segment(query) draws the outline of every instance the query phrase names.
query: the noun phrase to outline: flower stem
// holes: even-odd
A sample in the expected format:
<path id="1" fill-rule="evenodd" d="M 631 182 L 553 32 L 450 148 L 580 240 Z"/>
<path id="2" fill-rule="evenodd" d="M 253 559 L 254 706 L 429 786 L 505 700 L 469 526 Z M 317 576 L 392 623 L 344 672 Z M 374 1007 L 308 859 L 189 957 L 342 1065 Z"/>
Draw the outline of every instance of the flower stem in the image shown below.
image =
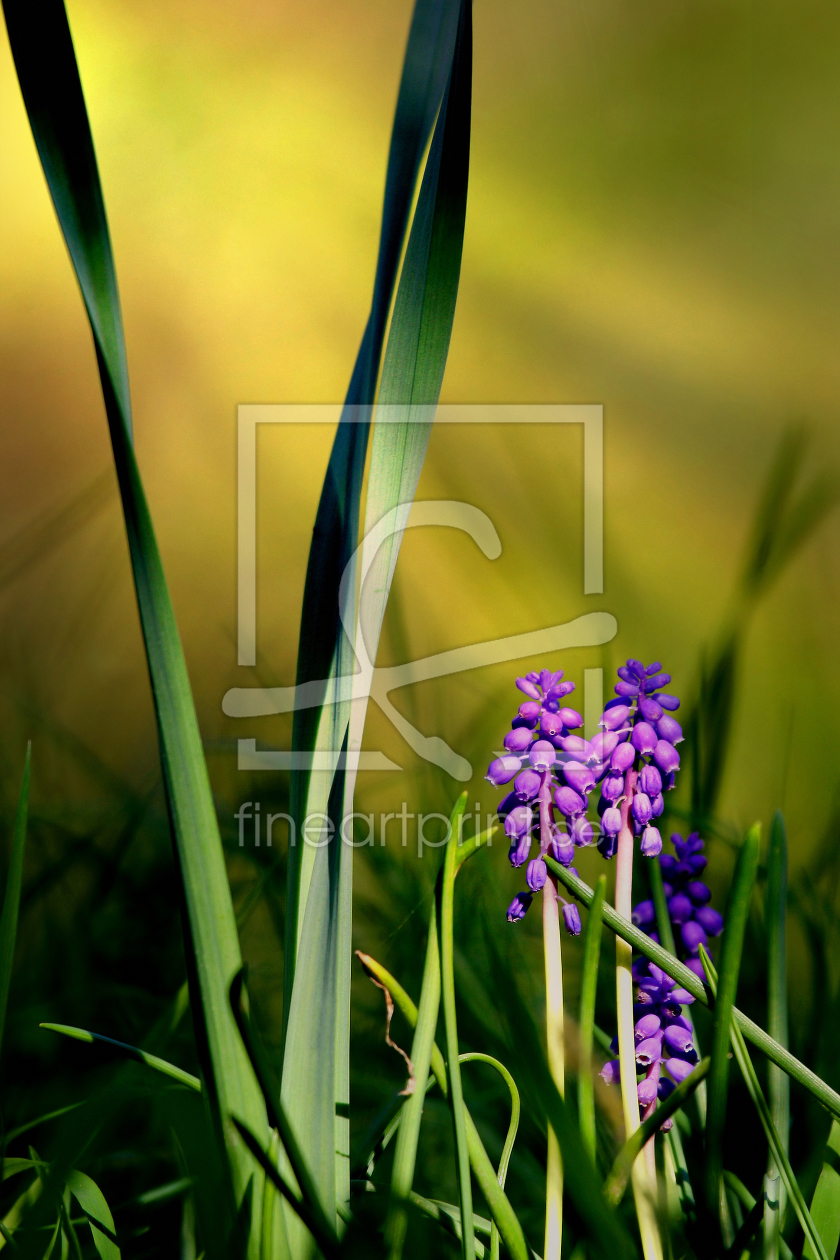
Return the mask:
<path id="1" fill-rule="evenodd" d="M 620 1075 L 626 1139 L 630 1138 L 640 1124 L 636 1080 L 635 1045 L 633 1007 L 632 947 L 617 935 L 616 940 L 616 988 Z M 632 874 L 634 842 L 629 813 L 637 778 L 636 772 L 630 769 L 625 778 L 625 797 L 621 806 L 621 829 L 618 836 L 616 866 L 615 908 L 618 914 L 630 922 L 632 909 Z M 633 1190 L 640 1233 L 645 1260 L 662 1260 L 662 1249 L 655 1216 L 655 1183 L 651 1182 L 643 1154 L 634 1161 L 632 1176 Z"/>
<path id="2" fill-rule="evenodd" d="M 543 921 L 546 997 L 546 1030 L 548 1063 L 552 1078 L 561 1097 L 565 1097 L 564 1064 L 563 990 L 559 907 L 556 878 L 549 875 L 543 889 Z M 563 1190 L 563 1169 L 560 1148 L 556 1135 L 549 1124 L 546 1178 L 546 1204 L 544 1260 L 560 1260 L 562 1236 Z M 545 771 L 538 795 L 539 806 L 541 853 L 546 853 L 551 837 L 551 772 Z"/>

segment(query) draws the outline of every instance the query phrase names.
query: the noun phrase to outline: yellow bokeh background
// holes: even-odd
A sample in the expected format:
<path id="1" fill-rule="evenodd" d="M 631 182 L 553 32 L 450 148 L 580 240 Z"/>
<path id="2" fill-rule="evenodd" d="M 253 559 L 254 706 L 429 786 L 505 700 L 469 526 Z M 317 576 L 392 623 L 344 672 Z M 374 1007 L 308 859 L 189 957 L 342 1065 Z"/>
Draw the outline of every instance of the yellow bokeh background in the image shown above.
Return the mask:
<path id="1" fill-rule="evenodd" d="M 839 464 L 840 308 L 839 11 L 826 3 L 654 2 L 475 4 L 475 83 L 471 178 L 461 288 L 442 398 L 451 402 L 596 402 L 605 405 L 606 579 L 603 597 L 581 595 L 581 441 L 578 432 L 446 429 L 434 433 L 418 496 L 460 498 L 482 507 L 497 525 L 504 553 L 492 564 L 449 531 L 415 532 L 403 547 L 379 660 L 388 664 L 606 609 L 619 619 L 615 643 L 550 661 L 580 683 L 583 669 L 634 655 L 666 662 L 678 693 L 690 694 L 701 647 L 713 639 L 727 608 L 763 477 L 786 424 L 802 417 L 811 425 L 810 473 Z M 228 687 L 293 681 L 306 554 L 331 436 L 307 427 L 260 435 L 260 665 L 256 673 L 236 667 L 236 404 L 341 400 L 370 303 L 388 138 L 411 7 L 402 0 L 270 2 L 70 0 L 68 8 L 96 144 L 120 280 L 139 453 L 220 795 L 233 801 L 238 791 L 232 741 L 241 736 L 288 747 L 287 720 L 233 721 L 220 711 Z M 109 468 L 110 456 L 89 331 L 33 147 L 6 43 L 0 54 L 2 147 L 0 557 Z M 154 723 L 115 491 L 4 581 L 0 593 L 7 752 L 17 756 L 26 727 L 18 701 L 82 739 L 117 773 L 140 785 L 155 773 Z M 794 865 L 805 859 L 829 821 L 837 787 L 839 518 L 831 516 L 761 605 L 749 632 L 721 813 L 735 829 L 785 806 Z M 476 766 L 477 800 L 495 799 L 480 774 L 515 706 L 511 665 L 424 686 L 393 699 L 425 734 L 439 734 Z M 405 766 L 405 776 L 362 776 L 359 808 L 388 808 L 407 793 L 425 793 L 421 808 L 444 809 L 457 785 L 425 769 L 375 711 L 365 741 Z M 38 772 L 42 797 L 62 787 L 59 771 L 46 755 Z"/>

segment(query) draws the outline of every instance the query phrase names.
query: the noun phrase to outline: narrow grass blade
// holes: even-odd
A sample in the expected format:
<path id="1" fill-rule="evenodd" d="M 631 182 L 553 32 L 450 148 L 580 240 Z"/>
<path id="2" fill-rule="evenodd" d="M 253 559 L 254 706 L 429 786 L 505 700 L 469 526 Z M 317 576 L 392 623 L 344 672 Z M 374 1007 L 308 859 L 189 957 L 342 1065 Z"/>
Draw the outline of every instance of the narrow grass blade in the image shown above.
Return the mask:
<path id="1" fill-rule="evenodd" d="M 724 1170 L 724 1182 L 730 1190 L 738 1199 L 747 1212 L 751 1212 L 756 1207 L 756 1200 L 736 1175 L 729 1170 Z M 784 1239 L 780 1239 L 780 1254 L 783 1260 L 794 1260 L 793 1254 Z"/>
<path id="2" fill-rule="evenodd" d="M 706 1131 L 705 1189 L 709 1211 L 720 1219 L 724 1245 L 728 1247 L 732 1242 L 732 1231 L 723 1183 L 723 1141 L 728 1089 L 730 1031 L 750 902 L 758 867 L 760 851 L 760 829 L 757 823 L 750 829 L 739 852 L 725 914 L 725 928 L 721 957 L 721 980 L 717 990 L 708 1095 Z"/>
<path id="3" fill-rule="evenodd" d="M 711 1062 L 708 1057 L 699 1062 L 690 1075 L 682 1081 L 664 1101 L 660 1103 L 653 1115 L 643 1122 L 627 1141 L 619 1152 L 604 1186 L 604 1192 L 609 1201 L 617 1204 L 624 1194 L 635 1160 L 646 1144 L 658 1131 L 666 1120 L 681 1108 L 708 1074 Z"/>
<path id="4" fill-rule="evenodd" d="M 122 503 L 156 713 L 163 777 L 183 887 L 187 963 L 194 995 L 192 1006 L 198 1043 L 220 1137 L 225 1130 L 223 1118 L 233 1109 L 261 1133 L 265 1127 L 265 1111 L 227 1004 L 227 987 L 241 960 L 222 847 L 182 648 L 133 448 L 129 386 L 115 268 L 94 149 L 63 0 L 46 0 L 36 8 L 22 0 L 4 0 L 4 9 L 14 61 L 33 135 L 59 222 L 82 293 L 93 336 Z M 230 1141 L 229 1154 L 234 1196 L 238 1203 L 250 1178 L 249 1162 L 238 1140 Z M 257 1255 L 258 1235 L 252 1233 L 252 1255 Z"/>
<path id="5" fill-rule="evenodd" d="M 771 825 L 767 858 L 767 882 L 765 900 L 765 923 L 767 936 L 768 1012 L 768 1032 L 781 1046 L 788 1047 L 787 971 L 786 960 L 787 865 L 787 844 L 785 824 L 781 811 L 776 811 Z M 768 1066 L 768 1087 L 771 1117 L 783 1149 L 787 1155 L 789 1148 L 790 1102 L 789 1077 L 773 1064 Z M 765 1260 L 775 1260 L 778 1255 L 778 1240 L 785 1214 L 785 1189 L 781 1184 L 773 1204 L 769 1195 L 765 1197 L 764 1220 L 764 1238 Z M 780 1175 L 772 1153 L 768 1162 L 768 1182 L 778 1184 Z"/>
<path id="6" fill-rule="evenodd" d="M 742 1036 L 734 1022 L 730 1026 L 731 1042 L 734 1053 L 752 1101 L 758 1114 L 772 1153 L 798 1219 L 806 1238 L 819 1260 L 828 1260 L 827 1254 L 815 1227 L 779 1136 L 775 1129 L 770 1111 Z M 701 958 L 713 991 L 719 994 L 721 986 L 710 958 L 701 945 Z"/>
<path id="7" fill-rule="evenodd" d="M 810 1209 L 811 1217 L 822 1241 L 825 1250 L 828 1255 L 836 1254 L 840 1240 L 840 1122 L 833 1120 L 824 1155 L 822 1168 L 812 1200 Z M 816 1260 L 817 1254 L 807 1239 L 803 1253 L 805 1260 Z"/>
<path id="8" fill-rule="evenodd" d="M 474 1260 L 475 1253 L 469 1154 L 467 1147 L 465 1109 L 459 1059 L 454 971 L 454 894 L 458 843 L 467 796 L 465 791 L 458 799 L 451 813 L 449 823 L 449 838 L 444 855 L 444 863 L 438 883 L 439 946 L 440 954 L 442 999 L 449 1074 L 449 1103 L 453 1121 L 462 1228 L 462 1253 L 465 1260 Z"/>
<path id="9" fill-rule="evenodd" d="M 497 1176 L 500 1187 L 504 1189 L 510 1158 L 518 1129 L 521 1107 L 519 1093 L 512 1075 L 498 1059 L 480 1052 L 470 1052 L 459 1056 L 460 1063 L 475 1062 L 483 1062 L 495 1068 L 507 1085 L 511 1096 L 511 1117 L 497 1172 Z M 500 1236 L 497 1225 L 492 1221 L 490 1232 L 490 1260 L 499 1260 L 500 1244 Z M 480 1228 L 481 1218 L 473 1216 L 475 1228 Z"/>
<path id="10" fill-rule="evenodd" d="M 332 1230 L 324 1231 L 321 1221 L 306 1202 L 301 1200 L 281 1174 L 255 1137 L 245 1125 L 234 1116 L 232 1121 L 247 1147 L 266 1175 L 280 1192 L 306 1227 L 315 1240 L 324 1257 L 328 1260 L 339 1255 L 338 1238 Z"/>
<path id="11" fill-rule="evenodd" d="M 528 1260 L 529 1252 L 520 1224 L 493 1168 L 471 1116 L 467 1113 L 467 1136 L 471 1164 L 476 1180 L 489 1207 L 502 1239 L 513 1260 Z M 363 966 L 388 988 L 397 1006 L 411 1027 L 416 1028 L 418 1017 L 417 1007 L 396 978 L 372 957 L 357 951 Z M 431 1050 L 430 1067 L 445 1098 L 449 1095 L 445 1059 L 434 1042 Z"/>
<path id="12" fill-rule="evenodd" d="M 25 1123 L 8 1132 L 5 1136 L 5 1145 L 7 1146 L 19 1137 L 42 1124 L 58 1118 L 79 1107 L 83 1103 L 74 1103 L 45 1114 L 35 1119 Z"/>
<path id="13" fill-rule="evenodd" d="M 415 1088 L 402 1110 L 392 1170 L 391 1189 L 392 1200 L 385 1229 L 385 1234 L 390 1260 L 400 1260 L 408 1224 L 405 1202 L 412 1189 L 422 1113 L 440 1003 L 440 963 L 437 921 L 437 899 L 432 904 L 426 955 L 419 1007 L 415 1019 L 415 1030 L 410 1057 L 414 1066 Z M 397 995 L 389 984 L 389 988 L 396 1002 Z"/>
<path id="14" fill-rule="evenodd" d="M 114 1220 L 106 1200 L 99 1187 L 88 1175 L 74 1169 L 67 1178 L 66 1184 L 88 1217 L 94 1244 L 101 1260 L 120 1260 L 121 1253 L 116 1241 Z"/>
<path id="15" fill-rule="evenodd" d="M 0 1050 L 2 1044 L 14 956 L 22 883 L 23 865 L 26 837 L 31 761 L 31 743 L 26 752 L 22 781 L 13 829 L 12 847 L 0 922 Z"/>
<path id="16" fill-rule="evenodd" d="M 198 1092 L 202 1089 L 201 1082 L 197 1077 L 158 1057 L 137 1048 L 102 1035 L 96 1034 L 80 1028 L 52 1023 L 40 1023 L 40 1027 L 83 1042 L 104 1044 L 117 1051 L 120 1056 L 135 1060 L 156 1071 Z"/>
<path id="17" fill-rule="evenodd" d="M 739 1010 L 733 1007 L 732 1016 L 742 1033 L 769 1059 L 810 1092 L 831 1114 L 840 1118 L 840 1095 Z M 714 1003 L 708 988 L 695 974 L 637 928 L 605 904 L 603 911 L 604 922 L 615 934 L 620 936 L 636 950 L 662 969 L 706 1007 L 713 1007 Z M 584 907 L 590 907 L 595 893 L 585 882 L 548 856 L 546 861 L 549 868 Z"/>
<path id="18" fill-rule="evenodd" d="M 596 1128 L 592 1061 L 595 1009 L 603 917 L 602 913 L 606 889 L 606 876 L 602 874 L 596 883 L 594 896 L 585 930 L 581 986 L 579 1026 L 578 1108 L 581 1140 L 594 1166 L 596 1154 Z"/>

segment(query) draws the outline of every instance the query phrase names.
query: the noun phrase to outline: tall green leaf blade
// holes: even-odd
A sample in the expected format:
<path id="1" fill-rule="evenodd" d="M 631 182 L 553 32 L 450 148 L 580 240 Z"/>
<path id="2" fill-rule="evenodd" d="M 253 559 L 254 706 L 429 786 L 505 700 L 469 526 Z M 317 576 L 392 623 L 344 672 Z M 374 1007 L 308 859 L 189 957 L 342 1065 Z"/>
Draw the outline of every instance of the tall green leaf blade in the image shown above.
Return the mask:
<path id="1" fill-rule="evenodd" d="M 106 1200 L 98 1185 L 88 1175 L 77 1170 L 72 1170 L 67 1178 L 67 1185 L 90 1220 L 91 1230 L 95 1247 L 102 1260 L 120 1260 L 120 1249 L 110 1236 L 115 1234 L 114 1220 Z"/>
<path id="2" fill-rule="evenodd" d="M 0 921 L 0 1050 L 2 1046 L 14 955 L 22 882 L 27 823 L 31 761 L 31 745 L 27 745 L 22 781 L 13 829 L 12 847 Z"/>
<path id="3" fill-rule="evenodd" d="M 596 1158 L 596 1126 L 592 1058 L 597 984 L 600 954 L 603 907 L 606 889 L 606 876 L 602 874 L 596 884 L 595 895 L 587 922 L 584 941 L 584 955 L 581 977 L 579 1029 L 578 1104 L 579 1123 L 582 1142 L 593 1164 Z"/>
<path id="4" fill-rule="evenodd" d="M 832 1124 L 823 1159 L 823 1165 L 811 1203 L 810 1214 L 827 1254 L 831 1256 L 836 1254 L 840 1240 L 840 1123 L 835 1119 Z M 816 1252 L 807 1239 L 802 1256 L 807 1260 L 817 1260 Z"/>
<path id="5" fill-rule="evenodd" d="M 787 857 L 787 844 L 785 824 L 781 811 L 776 811 L 771 824 L 767 860 L 767 882 L 765 904 L 765 919 L 767 936 L 768 1004 L 768 1032 L 781 1045 L 788 1047 L 787 969 L 786 963 Z M 775 1260 L 778 1255 L 778 1239 L 784 1219 L 786 1194 L 784 1186 L 780 1181 L 780 1171 L 771 1153 L 768 1163 L 768 1194 L 765 1199 L 764 1218 L 764 1246 L 767 1260 Z M 790 1101 L 789 1077 L 771 1063 L 768 1067 L 768 1087 L 771 1117 L 785 1154 L 789 1151 Z M 772 1193 L 773 1186 L 779 1187 Z"/>
<path id="6" fill-rule="evenodd" d="M 242 963 L 220 838 L 185 661 L 151 520 L 133 450 L 128 378 L 115 268 L 94 149 L 70 31 L 62 0 L 46 0 L 36 7 L 21 0 L 3 0 L 12 51 L 26 109 L 53 202 L 82 293 L 93 334 L 122 503 L 157 721 L 163 777 L 182 882 L 193 1016 L 218 1131 L 228 1143 L 235 1200 L 243 1197 L 253 1169 L 240 1141 L 227 1129 L 224 1117 L 235 1111 L 260 1133 L 266 1128 L 265 1109 L 227 1003 L 228 984 Z M 251 1230 L 252 1246 L 258 1246 L 258 1231 Z"/>

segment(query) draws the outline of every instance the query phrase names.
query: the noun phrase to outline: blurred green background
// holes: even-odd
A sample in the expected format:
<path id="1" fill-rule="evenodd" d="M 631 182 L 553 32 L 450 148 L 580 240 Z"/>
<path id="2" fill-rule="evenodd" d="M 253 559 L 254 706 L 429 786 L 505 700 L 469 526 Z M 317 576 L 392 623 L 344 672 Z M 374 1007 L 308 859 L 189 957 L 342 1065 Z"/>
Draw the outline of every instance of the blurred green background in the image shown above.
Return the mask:
<path id="1" fill-rule="evenodd" d="M 699 655 L 727 617 L 761 487 L 785 427 L 803 419 L 810 428 L 809 476 L 840 465 L 840 149 L 840 10 L 830 4 L 694 0 L 499 3 L 477 2 L 471 183 L 461 287 L 442 399 L 449 402 L 596 402 L 605 405 L 606 573 L 604 596 L 582 596 L 581 436 L 576 430 L 440 428 L 433 436 L 418 498 L 464 498 L 490 514 L 504 547 L 494 563 L 452 531 L 412 531 L 403 548 L 378 660 L 385 665 L 607 609 L 620 625 L 612 645 L 518 665 L 562 667 L 580 685 L 584 668 L 613 667 L 629 654 L 666 663 L 678 695 L 695 693 Z M 68 7 L 98 153 L 121 285 L 140 459 L 183 637 L 223 826 L 235 849 L 232 814 L 240 800 L 284 801 L 285 776 L 237 773 L 235 739 L 288 748 L 291 724 L 283 717 L 245 723 L 223 717 L 220 700 L 229 686 L 293 683 L 306 553 L 332 434 L 306 427 L 260 434 L 259 668 L 236 667 L 236 404 L 243 402 L 322 402 L 342 399 L 369 306 L 390 125 L 410 13 L 409 3 L 180 0 L 72 0 Z M 152 710 L 90 336 L 38 164 L 5 41 L 0 82 L 3 199 L 0 221 L 2 452 L 0 463 L 0 771 L 7 814 L 17 789 L 25 738 L 34 738 L 34 816 L 13 1028 L 20 1048 L 41 1066 L 91 1068 L 89 1050 L 45 1045 L 34 1017 L 98 1022 L 99 1031 L 137 1040 L 181 982 L 176 893 L 159 788 Z M 746 631 L 718 828 L 724 839 L 784 808 L 794 874 L 836 839 L 840 514 L 829 515 L 758 607 Z M 439 734 L 476 767 L 470 791 L 488 810 L 498 795 L 480 777 L 515 707 L 511 665 L 397 692 L 393 700 L 425 734 Z M 431 878 L 407 852 L 359 853 L 357 944 L 387 953 Z M 404 767 L 403 775 L 360 775 L 357 809 L 447 809 L 459 786 L 416 758 L 375 710 L 365 740 Z M 277 1029 L 282 958 L 282 869 L 242 929 L 267 1030 Z M 482 913 L 499 918 L 518 882 L 498 847 L 473 882 Z M 819 985 L 794 924 L 794 1019 Z M 240 909 L 268 853 L 230 853 Z M 720 904 L 732 855 L 722 843 L 712 847 L 711 880 Z M 379 1030 L 377 996 L 359 991 L 361 1031 Z M 585 853 L 580 873 L 595 878 L 601 859 Z"/>

